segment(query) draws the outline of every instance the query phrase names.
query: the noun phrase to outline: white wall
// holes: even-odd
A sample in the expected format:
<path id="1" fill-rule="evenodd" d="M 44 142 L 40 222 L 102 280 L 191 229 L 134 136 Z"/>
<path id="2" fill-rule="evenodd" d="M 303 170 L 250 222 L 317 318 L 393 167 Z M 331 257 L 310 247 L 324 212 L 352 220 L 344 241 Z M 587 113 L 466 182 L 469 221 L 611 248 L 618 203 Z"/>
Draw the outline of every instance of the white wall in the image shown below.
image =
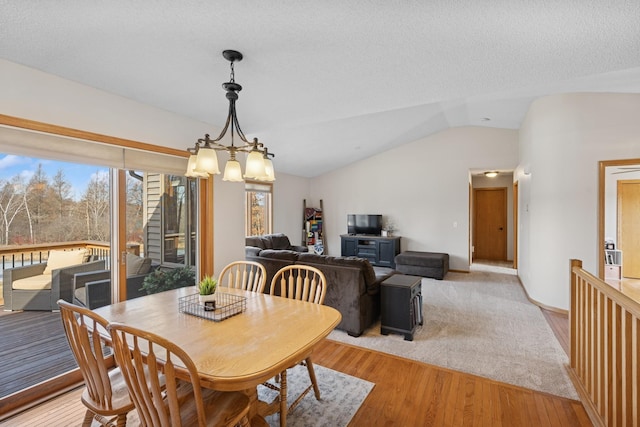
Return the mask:
<path id="1" fill-rule="evenodd" d="M 300 245 L 302 241 L 303 217 L 303 202 L 306 198 L 309 206 L 309 189 L 310 181 L 309 179 L 281 173 L 277 173 L 277 163 L 274 159 L 274 166 L 276 169 L 276 179 L 273 190 L 274 212 L 273 232 L 278 233 L 282 232 L 288 236 L 292 245 Z"/>
<path id="2" fill-rule="evenodd" d="M 14 63 L 0 59 L 0 114 L 13 116 L 136 141 L 182 149 L 192 146 L 205 133 L 214 133 L 215 129 L 211 125 L 184 117 L 119 96 Z"/>
<path id="3" fill-rule="evenodd" d="M 340 235 L 347 232 L 346 218 L 348 214 L 382 214 L 385 220 L 390 219 L 396 226 L 395 235 L 402 236 L 401 245 L 402 250 L 445 252 L 450 255 L 450 268 L 465 271 L 469 269 L 468 243 L 469 239 L 469 169 L 514 169 L 518 162 L 517 131 L 479 127 L 461 127 L 447 130 L 388 151 L 319 177 L 312 179 L 310 193 L 313 202 L 323 199 L 324 208 L 325 234 L 330 255 L 340 255 Z"/>
<path id="4" fill-rule="evenodd" d="M 597 274 L 597 205 L 598 161 L 640 157 L 640 122 L 637 115 L 640 110 L 640 95 L 629 94 L 582 93 L 557 95 L 541 98 L 533 102 L 520 129 L 520 147 L 521 163 L 516 172 L 516 179 L 520 179 L 519 190 L 520 198 L 519 275 L 530 297 L 539 302 L 556 308 L 569 309 L 569 262 L 571 258 L 581 259 L 586 270 Z M 528 176 L 523 175 L 524 170 L 531 172 Z"/>

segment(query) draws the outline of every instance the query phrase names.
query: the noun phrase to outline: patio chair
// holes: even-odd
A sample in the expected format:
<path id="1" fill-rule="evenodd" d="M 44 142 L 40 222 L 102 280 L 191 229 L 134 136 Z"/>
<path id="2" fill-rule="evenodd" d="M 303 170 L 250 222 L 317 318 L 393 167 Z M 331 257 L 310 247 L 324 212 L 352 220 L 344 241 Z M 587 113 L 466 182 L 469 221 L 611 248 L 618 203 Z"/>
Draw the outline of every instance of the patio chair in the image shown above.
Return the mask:
<path id="1" fill-rule="evenodd" d="M 111 292 L 111 274 L 110 270 L 98 270 L 76 274 L 74 278 L 73 291 L 73 303 L 92 309 L 108 305 L 112 303 Z M 151 258 L 144 258 L 131 254 L 127 254 L 127 262 L 126 297 L 128 300 L 146 295 L 141 289 L 146 276 L 154 271 L 160 265 L 152 263 Z"/>
<path id="2" fill-rule="evenodd" d="M 27 310 L 58 311 L 57 300 L 62 299 L 69 302 L 73 301 L 73 280 L 75 274 L 89 271 L 102 270 L 106 267 L 104 260 L 91 261 L 90 252 L 84 249 L 67 251 L 57 250 L 50 250 L 47 263 L 41 263 L 20 267 L 5 269 L 3 273 L 3 294 L 5 311 Z"/>
<path id="3" fill-rule="evenodd" d="M 224 267 L 218 278 L 218 286 L 240 289 L 254 292 L 263 293 L 266 285 L 267 276 L 265 267 L 258 262 L 241 260 L 233 262 Z"/>
<path id="4" fill-rule="evenodd" d="M 244 426 L 249 425 L 248 415 L 250 407 L 249 397 L 241 392 L 221 392 L 201 387 L 199 375 L 195 364 L 187 353 L 171 341 L 152 333 L 119 323 L 111 323 L 107 328 L 110 333 L 116 357 L 136 408 L 142 425 L 162 427 L 199 426 L 234 426 L 240 423 Z M 184 373 L 190 380 L 185 381 L 178 378 L 178 372 Z"/>
<path id="5" fill-rule="evenodd" d="M 280 269 L 273 278 L 270 289 L 270 294 L 275 295 L 278 287 L 280 297 L 300 300 L 323 305 L 326 293 L 326 279 L 322 271 L 317 268 L 306 265 L 290 265 Z M 316 399 L 320 401 L 320 394 L 310 352 L 300 362 L 296 363 L 292 367 L 299 363 L 305 365 L 307 368 L 311 383 L 295 400 L 291 405 L 287 408 L 287 370 L 282 371 L 276 381 L 281 384 L 278 386 L 270 382 L 263 383 L 267 387 L 280 392 L 280 427 L 286 427 L 286 415 L 293 410 L 313 387 Z"/>
<path id="6" fill-rule="evenodd" d="M 86 386 L 81 397 L 81 401 L 87 408 L 82 426 L 91 426 L 94 419 L 104 426 L 109 425 L 125 426 L 127 413 L 135 408 L 130 396 L 120 369 L 116 368 L 109 371 L 109 351 L 103 345 L 103 341 L 99 331 L 106 334 L 107 321 L 88 309 L 71 304 L 63 300 L 56 301 L 60 308 L 61 317 L 69 345 L 81 371 Z"/>

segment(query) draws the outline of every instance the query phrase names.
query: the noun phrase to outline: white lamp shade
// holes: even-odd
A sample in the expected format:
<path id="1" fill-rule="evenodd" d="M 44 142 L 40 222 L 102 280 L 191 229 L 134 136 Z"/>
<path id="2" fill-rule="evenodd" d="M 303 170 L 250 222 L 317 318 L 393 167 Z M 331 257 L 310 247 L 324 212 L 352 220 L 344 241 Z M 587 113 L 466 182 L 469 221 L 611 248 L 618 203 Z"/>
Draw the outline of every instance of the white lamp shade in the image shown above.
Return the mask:
<path id="1" fill-rule="evenodd" d="M 267 177 L 263 180 L 271 182 L 275 181 L 275 176 L 274 169 L 272 161 L 268 158 L 264 158 L 266 176 Z"/>
<path id="2" fill-rule="evenodd" d="M 185 175 L 187 177 L 196 177 L 195 171 L 196 159 L 196 155 L 192 154 L 189 157 Z"/>
<path id="3" fill-rule="evenodd" d="M 265 164 L 263 156 L 258 150 L 252 150 L 247 157 L 246 166 L 245 178 L 255 179 L 260 180 L 264 180 L 266 177 Z"/>
<path id="4" fill-rule="evenodd" d="M 195 169 L 197 158 L 195 154 L 191 154 L 189 158 L 187 166 L 187 170 L 185 174 L 186 177 L 193 178 L 207 178 L 208 174 L 204 172 L 196 172 Z"/>
<path id="5" fill-rule="evenodd" d="M 223 177 L 223 181 L 240 182 L 244 181 L 243 180 L 240 162 L 234 159 L 232 160 L 228 160 L 226 163 Z"/>
<path id="6" fill-rule="evenodd" d="M 217 157 L 216 153 L 214 149 L 205 147 L 201 147 L 198 151 L 195 169 L 194 168 L 195 172 L 205 172 L 209 174 L 220 174 Z"/>

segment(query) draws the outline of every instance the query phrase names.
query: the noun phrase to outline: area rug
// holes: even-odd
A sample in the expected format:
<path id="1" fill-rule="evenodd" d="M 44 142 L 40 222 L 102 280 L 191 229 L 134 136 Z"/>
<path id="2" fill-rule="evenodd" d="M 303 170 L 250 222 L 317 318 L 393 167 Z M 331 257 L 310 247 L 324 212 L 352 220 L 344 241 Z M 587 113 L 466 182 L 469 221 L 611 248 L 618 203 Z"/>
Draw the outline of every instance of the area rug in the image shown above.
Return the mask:
<path id="1" fill-rule="evenodd" d="M 373 383 L 321 366 L 314 364 L 317 379 L 321 394 L 321 401 L 316 400 L 312 389 L 288 416 L 287 421 L 287 426 L 328 427 L 347 426 L 373 387 Z M 287 379 L 288 388 L 287 398 L 290 405 L 310 383 L 309 376 L 306 367 L 299 365 L 287 371 Z M 266 402 L 271 402 L 278 396 L 277 392 L 266 387 L 258 386 L 258 398 Z M 275 414 L 266 418 L 270 426 L 279 427 L 279 415 Z"/>
<path id="2" fill-rule="evenodd" d="M 566 371 L 568 357 L 558 342 L 540 309 L 528 301 L 513 269 L 490 266 L 481 266 L 474 264 L 470 273 L 449 272 L 443 281 L 422 278 L 423 311 L 424 323 L 417 330 L 412 341 L 405 341 L 402 335 L 391 334 L 387 336 L 380 335 L 380 322 L 370 328 L 358 338 L 348 336 L 344 331 L 335 330 L 329 335 L 330 339 L 480 376 L 498 381 L 573 399 L 579 398 Z"/>

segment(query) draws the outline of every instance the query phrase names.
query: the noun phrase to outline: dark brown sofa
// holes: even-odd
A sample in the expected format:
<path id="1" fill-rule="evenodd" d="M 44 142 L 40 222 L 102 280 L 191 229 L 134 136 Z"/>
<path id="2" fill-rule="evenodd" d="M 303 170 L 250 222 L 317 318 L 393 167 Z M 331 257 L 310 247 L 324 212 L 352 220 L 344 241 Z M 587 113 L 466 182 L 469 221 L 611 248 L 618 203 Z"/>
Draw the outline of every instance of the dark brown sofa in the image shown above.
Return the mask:
<path id="1" fill-rule="evenodd" d="M 293 264 L 303 264 L 316 267 L 322 271 L 327 280 L 327 291 L 324 304 L 335 308 L 342 314 L 342 319 L 337 328 L 345 331 L 352 336 L 359 336 L 378 319 L 380 312 L 380 283 L 395 273 L 393 269 L 381 267 L 374 267 L 365 259 L 353 257 L 336 257 L 297 252 L 289 250 L 262 249 L 248 246 L 246 250 L 246 259 L 258 262 L 265 266 L 267 273 L 267 285 L 265 289 L 265 294 L 269 292 L 271 281 L 276 272 L 282 267 Z"/>
<path id="2" fill-rule="evenodd" d="M 260 249 L 291 250 L 297 252 L 307 252 L 308 248 L 305 246 L 292 245 L 287 235 L 280 233 L 275 234 L 270 234 L 259 236 L 249 236 L 245 238 L 245 245 L 248 247 L 255 247 Z"/>

